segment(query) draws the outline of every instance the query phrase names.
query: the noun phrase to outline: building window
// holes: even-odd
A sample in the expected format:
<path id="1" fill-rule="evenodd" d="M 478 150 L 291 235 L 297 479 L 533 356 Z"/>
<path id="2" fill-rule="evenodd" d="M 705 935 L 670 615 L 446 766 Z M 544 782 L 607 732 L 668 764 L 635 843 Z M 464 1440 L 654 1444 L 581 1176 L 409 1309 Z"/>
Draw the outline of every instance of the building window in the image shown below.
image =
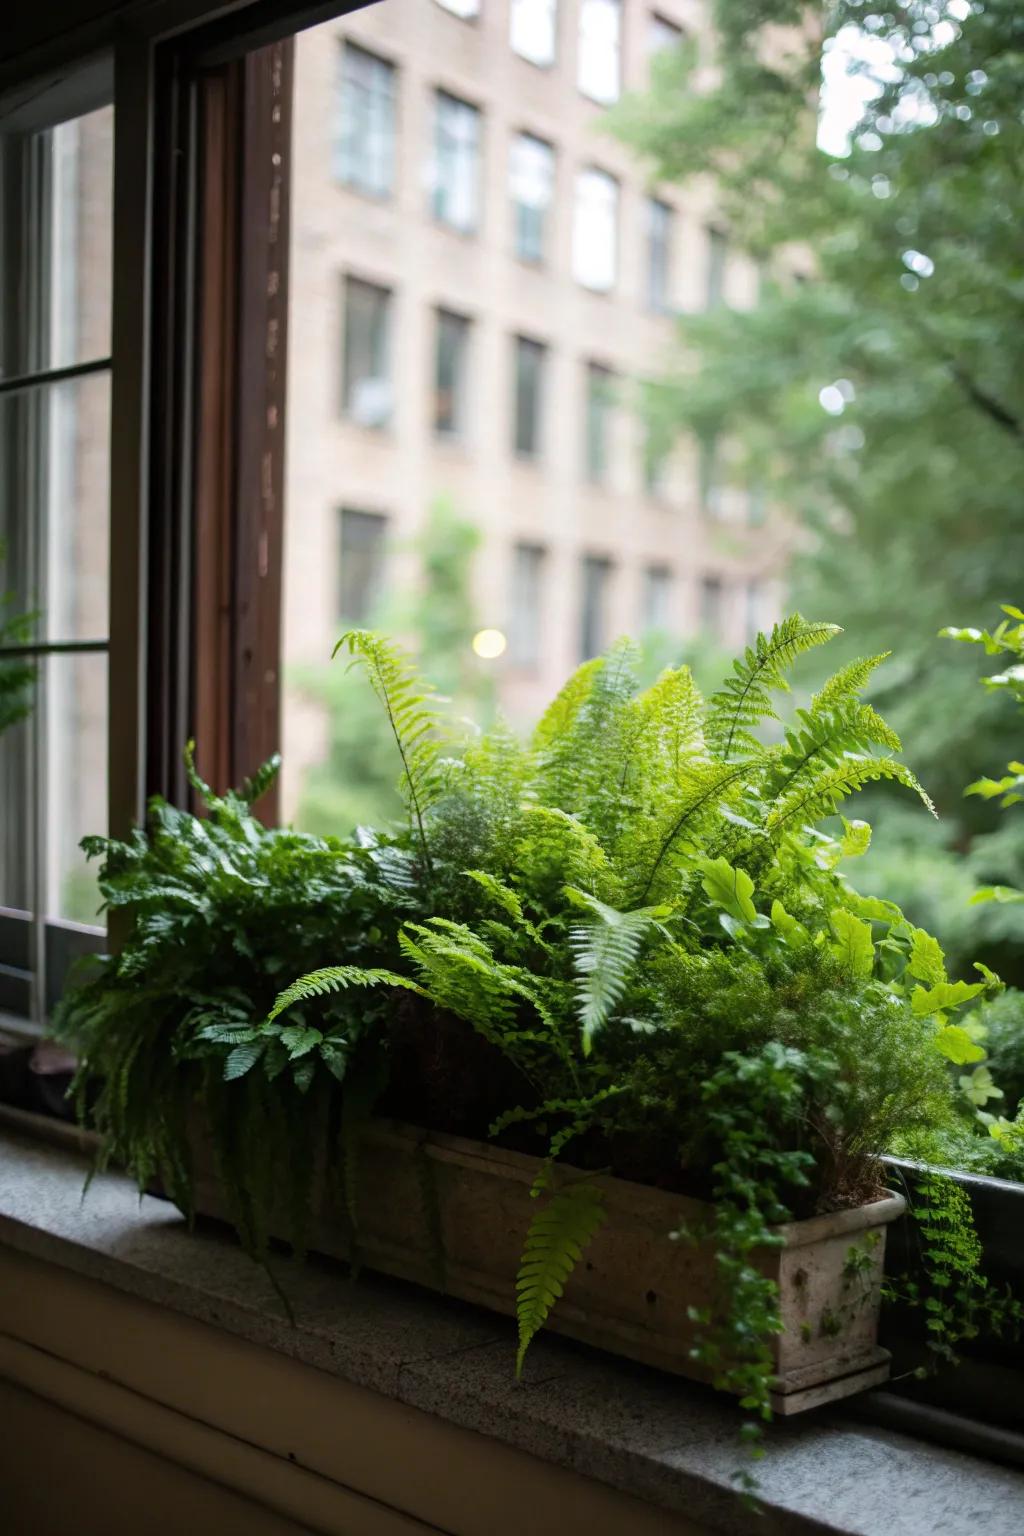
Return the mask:
<path id="1" fill-rule="evenodd" d="M 643 575 L 640 622 L 641 633 L 654 631 L 667 632 L 671 626 L 671 612 L 672 574 L 670 569 L 663 565 L 652 565 L 645 568 Z"/>
<path id="2" fill-rule="evenodd" d="M 752 580 L 747 583 L 745 591 L 745 629 L 747 642 L 751 643 L 759 633 L 767 630 L 769 626 L 767 611 L 767 596 L 764 584 L 756 580 Z"/>
<path id="3" fill-rule="evenodd" d="M 659 497 L 665 494 L 667 478 L 669 451 L 662 439 L 661 433 L 649 427 L 645 431 L 643 442 L 643 481 L 646 494 L 652 497 Z"/>
<path id="4" fill-rule="evenodd" d="M 586 479 L 593 484 L 601 484 L 606 480 L 609 456 L 609 441 L 613 402 L 613 376 L 610 370 L 598 364 L 588 363 L 586 367 L 585 446 L 584 466 Z"/>
<path id="5" fill-rule="evenodd" d="M 723 302 L 725 294 L 725 281 L 728 246 L 727 237 L 721 229 L 712 227 L 708 229 L 707 241 L 706 308 L 711 309 L 717 307 Z"/>
<path id="6" fill-rule="evenodd" d="M 543 67 L 550 66 L 555 61 L 557 44 L 557 0 L 511 0 L 510 17 L 510 45 L 514 52 L 530 62 Z"/>
<path id="7" fill-rule="evenodd" d="M 347 41 L 342 48 L 340 63 L 341 75 L 334 159 L 335 174 L 338 180 L 367 194 L 380 197 L 389 195 L 393 191 L 395 167 L 395 69 L 389 62 Z"/>
<path id="8" fill-rule="evenodd" d="M 576 180 L 572 252 L 573 275 L 580 284 L 594 291 L 607 292 L 615 286 L 617 267 L 618 183 L 613 176 L 594 167 L 578 172 Z"/>
<path id="9" fill-rule="evenodd" d="M 648 56 L 652 58 L 678 46 L 684 34 L 680 27 L 657 13 L 651 13 L 648 21 L 647 34 L 647 46 Z"/>
<path id="10" fill-rule="evenodd" d="M 701 579 L 700 590 L 700 629 L 707 635 L 717 640 L 722 640 L 723 614 L 723 584 L 720 576 L 706 575 Z"/>
<path id="11" fill-rule="evenodd" d="M 472 19 L 479 15 L 480 9 L 480 0 L 436 0 L 442 7 L 461 19 Z"/>
<path id="12" fill-rule="evenodd" d="M 554 196 L 555 154 L 549 143 L 528 133 L 517 133 L 512 140 L 510 154 L 510 189 L 513 212 L 515 254 L 518 259 L 539 264 L 546 256 L 548 219 Z"/>
<path id="13" fill-rule="evenodd" d="M 432 206 L 434 218 L 465 235 L 475 232 L 479 218 L 479 182 L 480 114 L 478 108 L 439 89 L 435 98 L 435 158 Z"/>
<path id="14" fill-rule="evenodd" d="M 511 574 L 510 609 L 508 626 L 509 660 L 515 664 L 524 667 L 537 667 L 541 654 L 542 598 L 543 580 L 546 552 L 543 547 L 528 543 L 519 543 L 514 546 Z"/>
<path id="15" fill-rule="evenodd" d="M 581 660 L 587 660 L 602 653 L 609 643 L 608 608 L 613 563 L 606 557 L 586 555 L 582 562 L 582 586 L 580 644 Z"/>
<path id="16" fill-rule="evenodd" d="M 339 620 L 344 623 L 361 626 L 372 622 L 383 589 L 388 518 L 381 514 L 343 508 L 341 512 L 340 555 Z"/>
<path id="17" fill-rule="evenodd" d="M 656 198 L 648 198 L 647 203 L 647 305 L 656 312 L 664 313 L 671 310 L 671 276 L 672 240 L 674 213 L 671 206 Z"/>
<path id="18" fill-rule="evenodd" d="M 513 439 L 515 451 L 520 456 L 534 458 L 541 452 L 541 423 L 543 380 L 547 349 L 544 344 L 525 337 L 516 337 L 514 344 L 515 390 Z"/>
<path id="19" fill-rule="evenodd" d="M 721 514 L 720 453 L 718 439 L 714 434 L 708 433 L 700 436 L 698 448 L 698 486 L 700 509 L 707 517 L 716 518 Z"/>
<path id="20" fill-rule="evenodd" d="M 579 27 L 578 86 L 582 94 L 602 104 L 614 103 L 620 95 L 621 56 L 621 0 L 581 0 Z"/>
<path id="21" fill-rule="evenodd" d="M 435 374 L 434 385 L 434 428 L 436 435 L 444 437 L 459 437 L 465 435 L 467 404 L 467 379 L 470 327 L 471 322 L 465 317 L 443 309 L 438 309 L 436 317 Z"/>
<path id="22" fill-rule="evenodd" d="M 384 428 L 390 424 L 393 406 L 390 355 L 390 321 L 392 296 L 389 289 L 348 276 L 345 281 L 344 375 L 344 407 L 347 414 L 362 427 Z"/>

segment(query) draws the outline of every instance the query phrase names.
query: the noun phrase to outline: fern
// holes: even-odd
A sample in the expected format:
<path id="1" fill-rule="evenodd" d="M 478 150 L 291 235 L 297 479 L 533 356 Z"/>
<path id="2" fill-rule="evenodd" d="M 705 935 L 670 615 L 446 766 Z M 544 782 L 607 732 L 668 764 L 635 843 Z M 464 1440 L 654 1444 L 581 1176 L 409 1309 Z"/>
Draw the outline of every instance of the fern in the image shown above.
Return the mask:
<path id="1" fill-rule="evenodd" d="M 770 635 L 759 634 L 753 646 L 746 649 L 743 659 L 733 662 L 733 674 L 711 698 L 705 728 L 706 739 L 716 754 L 727 762 L 732 760 L 734 748 L 749 756 L 759 754 L 760 746 L 752 731 L 765 720 L 777 718 L 771 697 L 772 691 L 789 689 L 783 673 L 804 653 L 828 641 L 841 631 L 837 625 L 805 621 L 798 613 L 775 625 Z"/>
<path id="2" fill-rule="evenodd" d="M 835 813 L 842 801 L 871 782 L 887 779 L 914 790 L 933 816 L 938 816 L 933 803 L 910 769 L 904 764 L 891 758 L 853 755 L 847 755 L 835 765 L 816 775 L 806 784 L 800 782 L 776 801 L 767 818 L 766 829 L 773 839 L 797 826 L 816 822 Z"/>
<path id="3" fill-rule="evenodd" d="M 605 1219 L 605 1208 L 601 1191 L 592 1185 L 581 1182 L 566 1186 L 552 1195 L 533 1217 L 528 1230 L 516 1282 L 518 1337 L 516 1376 L 520 1378 L 529 1345 L 548 1317 L 584 1250 Z M 546 1165 L 530 1193 L 537 1198 L 550 1186 L 550 1172 Z"/>
<path id="4" fill-rule="evenodd" d="M 671 909 L 666 906 L 651 906 L 627 912 L 620 912 L 584 892 L 568 887 L 565 893 L 572 903 L 586 912 L 591 920 L 571 925 L 569 932 L 569 941 L 578 982 L 576 995 L 580 1022 L 583 1053 L 589 1056 L 594 1036 L 604 1025 L 624 993 L 644 940 Z"/>
<path id="5" fill-rule="evenodd" d="M 279 994 L 265 1020 L 270 1025 L 286 1010 L 297 1003 L 323 997 L 350 987 L 392 986 L 419 992 L 420 988 L 407 977 L 389 970 L 366 968 L 349 965 L 323 968 L 300 977 Z"/>

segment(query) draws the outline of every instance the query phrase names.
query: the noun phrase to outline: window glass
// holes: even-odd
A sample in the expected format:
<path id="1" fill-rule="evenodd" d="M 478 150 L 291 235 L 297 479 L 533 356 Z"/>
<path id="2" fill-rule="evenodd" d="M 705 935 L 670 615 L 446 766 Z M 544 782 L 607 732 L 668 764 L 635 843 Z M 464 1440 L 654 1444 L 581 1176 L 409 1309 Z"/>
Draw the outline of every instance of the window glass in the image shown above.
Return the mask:
<path id="1" fill-rule="evenodd" d="M 608 104 L 617 100 L 620 94 L 621 0 L 581 0 L 579 28 L 578 85 L 581 92 L 599 103 Z"/>
<path id="2" fill-rule="evenodd" d="M 656 198 L 648 198 L 647 203 L 648 262 L 647 267 L 647 299 L 649 307 L 658 312 L 666 312 L 672 308 L 671 295 L 671 271 L 673 211 L 669 205 Z"/>
<path id="3" fill-rule="evenodd" d="M 335 174 L 339 180 L 371 195 L 386 196 L 393 190 L 395 165 L 395 69 L 390 63 L 347 41 L 343 46 L 340 64 L 341 78 L 335 149 Z"/>
<path id="4" fill-rule="evenodd" d="M 510 45 L 514 52 L 531 62 L 541 66 L 548 66 L 555 61 L 557 42 L 557 0 L 511 0 L 510 15 Z"/>
<path id="5" fill-rule="evenodd" d="M 480 113 L 473 105 L 439 90 L 435 99 L 435 155 L 433 201 L 433 214 L 438 220 L 463 233 L 474 233 L 479 217 L 479 163 Z"/>
<path id="6" fill-rule="evenodd" d="M 767 593 L 764 583 L 755 579 L 747 582 L 745 590 L 745 629 L 746 639 L 749 643 L 756 638 L 757 634 L 770 628 L 768 616 Z"/>
<path id="7" fill-rule="evenodd" d="M 706 293 L 706 307 L 713 308 L 723 303 L 725 290 L 725 275 L 728 250 L 727 237 L 723 231 L 714 227 L 708 229 Z"/>
<path id="8" fill-rule="evenodd" d="M 580 643 L 580 660 L 588 660 L 604 651 L 610 642 L 608 610 L 612 569 L 611 561 L 604 557 L 585 555 L 582 564 L 582 587 Z"/>
<path id="9" fill-rule="evenodd" d="M 652 13 L 648 19 L 647 42 L 648 54 L 652 57 L 678 45 L 682 39 L 683 33 L 680 27 L 657 13 Z"/>
<path id="10" fill-rule="evenodd" d="M 706 575 L 701 579 L 700 590 L 700 622 L 702 630 L 710 637 L 718 640 L 722 639 L 723 615 L 723 584 L 720 577 L 713 575 Z"/>
<path id="11" fill-rule="evenodd" d="M 580 284 L 595 291 L 610 291 L 616 283 L 617 258 L 618 182 L 609 174 L 593 167 L 579 172 L 576 179 L 572 251 L 573 274 Z"/>
<path id="12" fill-rule="evenodd" d="M 514 447 L 517 454 L 528 457 L 535 457 L 541 452 L 541 429 L 543 382 L 546 349 L 543 344 L 528 338 L 516 337 L 515 342 L 515 382 Z"/>
<path id="13" fill-rule="evenodd" d="M 664 564 L 645 567 L 643 574 L 640 621 L 641 633 L 648 631 L 668 631 L 671 626 L 671 614 L 672 572 Z"/>
<path id="14" fill-rule="evenodd" d="M 380 428 L 390 425 L 393 403 L 390 361 L 390 290 L 349 276 L 345 281 L 344 367 L 344 397 L 346 413 L 361 426 Z"/>
<path id="15" fill-rule="evenodd" d="M 546 257 L 547 228 L 554 195 L 555 159 L 553 147 L 545 141 L 527 133 L 519 133 L 512 138 L 510 153 L 510 191 L 513 209 L 514 241 L 515 254 L 521 260 L 539 264 Z"/>
<path id="16" fill-rule="evenodd" d="M 436 315 L 434 429 L 438 435 L 453 437 L 463 435 L 466 426 L 467 378 L 470 321 L 463 316 L 441 309 Z"/>
<path id="17" fill-rule="evenodd" d="M 460 18 L 467 19 L 477 16 L 480 11 L 480 0 L 437 0 L 438 4 Z"/>
<path id="18" fill-rule="evenodd" d="M 341 622 L 362 626 L 371 622 L 382 591 L 385 567 L 388 520 L 385 515 L 346 508 L 341 509 L 339 615 Z"/>
<path id="19" fill-rule="evenodd" d="M 510 610 L 508 628 L 508 651 L 510 661 L 522 667 L 536 666 L 540 658 L 543 616 L 543 578 L 546 552 L 542 546 L 520 542 L 514 547 L 511 573 Z"/>
<path id="20" fill-rule="evenodd" d="M 610 370 L 600 365 L 591 363 L 586 366 L 586 382 L 585 476 L 592 483 L 599 484 L 604 482 L 608 472 L 610 430 L 613 402 L 613 376 Z"/>

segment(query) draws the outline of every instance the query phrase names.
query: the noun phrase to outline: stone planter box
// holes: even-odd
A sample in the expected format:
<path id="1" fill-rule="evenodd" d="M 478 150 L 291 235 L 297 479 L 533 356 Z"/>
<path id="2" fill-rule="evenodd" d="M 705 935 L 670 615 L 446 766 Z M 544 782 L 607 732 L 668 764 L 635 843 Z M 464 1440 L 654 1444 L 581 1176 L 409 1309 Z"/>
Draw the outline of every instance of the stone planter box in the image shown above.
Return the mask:
<path id="1" fill-rule="evenodd" d="M 390 1121 L 373 1121 L 363 1135 L 358 1173 L 357 1259 L 367 1267 L 509 1315 L 515 1314 L 515 1278 L 528 1225 L 537 1207 L 528 1194 L 539 1168 L 538 1159 L 459 1137 L 428 1132 Z M 579 1174 L 603 1188 L 607 1217 L 574 1271 L 545 1326 L 573 1338 L 654 1367 L 698 1379 L 704 1374 L 689 1356 L 696 1332 L 687 1309 L 712 1305 L 715 1262 L 711 1245 L 671 1241 L 668 1234 L 683 1222 L 707 1216 L 708 1207 L 699 1201 L 608 1176 Z M 864 1207 L 788 1224 L 779 1229 L 783 1245 L 764 1251 L 759 1267 L 779 1284 L 784 1332 L 773 1341 L 778 1381 L 772 1406 L 787 1415 L 857 1392 L 887 1379 L 890 1354 L 877 1345 L 878 1306 L 887 1226 L 905 1210 L 904 1198 L 893 1194 Z M 345 1259 L 354 1257 L 348 1224 L 324 1197 L 311 1242 L 318 1252 Z M 198 1175 L 195 1204 L 200 1213 L 223 1218 L 225 1207 L 213 1179 Z"/>

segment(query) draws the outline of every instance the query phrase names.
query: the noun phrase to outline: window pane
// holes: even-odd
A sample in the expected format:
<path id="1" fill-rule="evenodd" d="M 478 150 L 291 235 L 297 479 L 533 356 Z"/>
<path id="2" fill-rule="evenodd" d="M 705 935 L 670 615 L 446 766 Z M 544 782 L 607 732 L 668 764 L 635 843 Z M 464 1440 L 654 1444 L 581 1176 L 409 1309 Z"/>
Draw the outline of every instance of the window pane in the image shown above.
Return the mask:
<path id="1" fill-rule="evenodd" d="M 620 56 L 621 0 L 581 0 L 579 33 L 578 84 L 581 91 L 593 100 L 605 104 L 617 101 L 620 91 Z"/>
<path id="2" fill-rule="evenodd" d="M 641 631 L 666 631 L 670 629 L 671 616 L 670 609 L 672 582 L 672 574 L 667 566 L 650 566 L 644 570 L 640 623 Z"/>
<path id="3" fill-rule="evenodd" d="M 587 660 L 601 653 L 609 643 L 607 610 L 612 567 L 610 561 L 605 557 L 585 556 L 582 565 L 581 635 L 580 640 L 581 660 Z"/>
<path id="4" fill-rule="evenodd" d="M 546 66 L 554 62 L 557 44 L 557 0 L 511 0 L 510 19 L 510 44 L 514 52 L 537 65 Z"/>
<path id="5" fill-rule="evenodd" d="M 651 13 L 648 24 L 647 43 L 649 56 L 654 56 L 676 46 L 681 41 L 683 34 L 679 26 L 656 13 Z"/>
<path id="6" fill-rule="evenodd" d="M 32 770 L 32 712 L 36 709 L 38 666 L 0 662 L 0 722 L 10 722 L 0 732 L 0 906 L 25 911 L 32 907 L 32 843 L 34 804 L 30 804 L 30 787 L 37 779 Z M 0 961 L 8 958 L 0 952 Z"/>
<path id="7" fill-rule="evenodd" d="M 113 108 L 107 107 L 33 135 L 0 134 L 0 377 L 64 367 L 110 355 L 110 314 L 113 164 Z"/>
<path id="8" fill-rule="evenodd" d="M 745 628 L 747 642 L 753 641 L 760 632 L 767 630 L 770 626 L 767 613 L 767 594 L 763 582 L 752 580 L 747 583 L 745 591 Z"/>
<path id="9" fill-rule="evenodd" d="M 515 338 L 515 401 L 514 446 L 518 454 L 531 457 L 539 454 L 541 446 L 541 432 L 543 373 L 546 348 L 542 344 L 527 338 Z"/>
<path id="10" fill-rule="evenodd" d="M 596 168 L 579 172 L 576 179 L 572 256 L 574 277 L 584 286 L 596 291 L 608 291 L 614 286 L 616 278 L 617 247 L 618 184 L 614 177 Z"/>
<path id="11" fill-rule="evenodd" d="M 513 138 L 510 153 L 510 190 L 513 208 L 515 254 L 521 261 L 540 262 L 545 258 L 548 215 L 554 195 L 555 162 L 554 151 L 550 144 L 530 134 L 520 133 Z"/>
<path id="12" fill-rule="evenodd" d="M 671 309 L 671 285 L 670 276 L 672 241 L 673 209 L 659 199 L 651 198 L 647 200 L 648 232 L 648 303 L 650 308 L 660 313 Z"/>
<path id="13" fill-rule="evenodd" d="M 335 173 L 339 180 L 372 195 L 385 196 L 391 192 L 394 184 L 395 136 L 395 69 L 389 62 L 347 41 L 342 50 L 340 65 L 341 74 L 335 146 Z"/>
<path id="14" fill-rule="evenodd" d="M 480 113 L 473 105 L 438 90 L 435 103 L 435 152 L 433 206 L 434 217 L 462 233 L 472 233 L 476 230 L 479 213 L 479 157 Z"/>
<path id="15" fill-rule="evenodd" d="M 478 16 L 480 9 L 479 0 L 437 0 L 438 4 L 458 17 L 466 19 Z"/>
<path id="16" fill-rule="evenodd" d="M 345 282 L 344 392 L 345 410 L 360 425 L 378 428 L 386 427 L 391 419 L 393 404 L 390 362 L 390 290 L 350 277 Z"/>
<path id="17" fill-rule="evenodd" d="M 606 478 L 609 454 L 609 431 L 611 422 L 613 381 L 611 372 L 605 367 L 595 364 L 588 364 L 586 370 L 586 403 L 585 470 L 586 478 L 593 483 L 602 483 Z"/>
<path id="18" fill-rule="evenodd" d="M 434 418 L 434 431 L 441 436 L 460 436 L 465 430 L 467 385 L 466 380 L 470 322 L 464 317 L 445 310 L 438 310 L 436 320 Z"/>
<path id="19" fill-rule="evenodd" d="M 97 915 L 100 898 L 96 882 L 96 863 L 89 864 L 78 844 L 85 835 L 107 832 L 107 657 L 103 654 L 49 656 L 39 665 L 43 691 L 46 818 L 45 835 L 45 914 L 49 917 L 102 926 L 103 919 Z"/>
<path id="20" fill-rule="evenodd" d="M 384 581 L 388 519 L 384 515 L 344 508 L 341 512 L 339 617 L 343 622 L 361 626 L 371 623 L 382 592 Z"/>
<path id="21" fill-rule="evenodd" d="M 540 546 L 522 543 L 514 546 L 511 576 L 510 613 L 508 626 L 509 660 L 520 666 L 536 666 L 541 656 L 542 624 L 542 596 L 543 576 L 546 551 Z"/>
<path id="22" fill-rule="evenodd" d="M 721 578 L 714 576 L 706 576 L 701 579 L 700 596 L 700 621 L 702 630 L 714 639 L 722 639 L 723 607 L 723 590 Z"/>

